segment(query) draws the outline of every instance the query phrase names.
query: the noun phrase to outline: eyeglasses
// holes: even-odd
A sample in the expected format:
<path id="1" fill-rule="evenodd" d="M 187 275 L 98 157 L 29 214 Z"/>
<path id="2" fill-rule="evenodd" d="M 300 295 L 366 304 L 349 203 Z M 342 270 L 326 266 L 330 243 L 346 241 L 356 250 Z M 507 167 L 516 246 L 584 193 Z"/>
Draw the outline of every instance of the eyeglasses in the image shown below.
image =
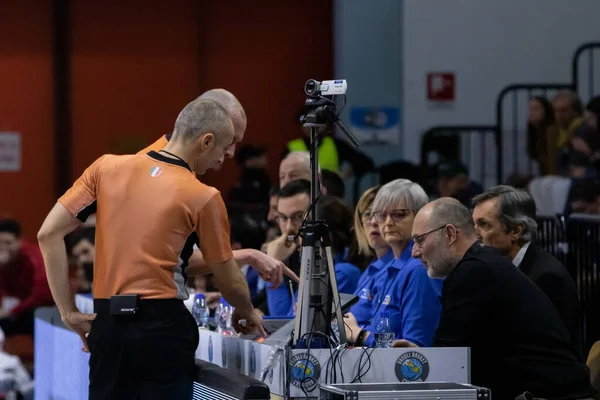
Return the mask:
<path id="1" fill-rule="evenodd" d="M 296 225 L 301 225 L 303 220 L 304 216 L 305 213 L 301 212 L 296 212 L 298 213 L 294 213 L 292 216 L 288 216 L 281 214 L 276 215 L 276 220 L 278 223 L 282 223 L 286 224 L 290 220 Z"/>
<path id="2" fill-rule="evenodd" d="M 370 210 L 365 210 L 361 215 L 361 221 L 364 223 L 366 223 L 370 222 L 373 217 L 373 212 Z"/>
<path id="3" fill-rule="evenodd" d="M 428 235 L 432 233 L 443 229 L 446 228 L 447 224 L 445 225 L 440 227 L 424 233 L 419 235 L 414 235 L 412 238 L 413 242 L 419 246 L 421 246 Z"/>
<path id="4" fill-rule="evenodd" d="M 388 216 L 395 222 L 400 222 L 410 214 L 413 211 L 409 209 L 398 209 L 388 212 L 378 211 L 371 214 L 376 219 L 378 223 L 382 223 L 386 221 Z"/>

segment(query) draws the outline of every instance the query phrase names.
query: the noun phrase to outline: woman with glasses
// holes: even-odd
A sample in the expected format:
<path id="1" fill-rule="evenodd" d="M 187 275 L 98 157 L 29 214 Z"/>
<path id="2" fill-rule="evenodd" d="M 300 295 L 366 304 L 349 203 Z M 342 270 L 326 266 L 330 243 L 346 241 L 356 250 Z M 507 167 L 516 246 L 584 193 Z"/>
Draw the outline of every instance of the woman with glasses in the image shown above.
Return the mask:
<path id="1" fill-rule="evenodd" d="M 355 293 L 359 298 L 358 303 L 351 308 L 351 313 L 356 319 L 358 325 L 362 327 L 370 320 L 371 316 L 373 300 L 373 288 L 377 275 L 381 273 L 394 258 L 393 252 L 388 244 L 383 238 L 380 232 L 378 222 L 372 216 L 372 205 L 381 186 L 375 186 L 365 191 L 359 200 L 354 213 L 354 230 L 359 253 L 368 257 L 374 258 L 370 265 L 365 269 L 360 278 Z"/>
<path id="2" fill-rule="evenodd" d="M 416 213 L 430 200 L 420 185 L 405 179 L 397 179 L 381 187 L 375 198 L 372 209 L 372 218 L 378 225 L 382 237 L 392 250 L 394 261 L 377 276 L 374 283 L 372 307 L 369 320 L 361 328 L 354 315 L 350 313 L 345 317 L 347 338 L 357 346 L 374 346 L 374 333 L 383 311 L 389 316 L 389 321 L 396 338 L 410 338 L 417 341 L 423 347 L 430 346 L 439 321 L 441 309 L 439 298 L 441 291 L 441 282 L 431 280 L 421 262 L 411 257 L 413 243 L 411 236 L 413 223 Z"/>

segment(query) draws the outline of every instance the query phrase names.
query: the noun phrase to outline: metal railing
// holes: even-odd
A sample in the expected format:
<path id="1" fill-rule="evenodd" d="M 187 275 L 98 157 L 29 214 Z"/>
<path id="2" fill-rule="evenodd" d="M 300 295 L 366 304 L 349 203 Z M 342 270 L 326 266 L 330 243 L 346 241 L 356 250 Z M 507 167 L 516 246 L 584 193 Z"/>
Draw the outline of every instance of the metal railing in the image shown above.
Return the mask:
<path id="1" fill-rule="evenodd" d="M 422 137 L 421 148 L 421 166 L 424 171 L 424 175 L 428 178 L 432 177 L 430 170 L 438 162 L 446 160 L 459 160 L 469 168 L 470 177 L 486 187 L 495 183 L 498 176 L 498 163 L 496 159 L 497 151 L 497 134 L 495 126 L 481 125 L 458 125 L 456 126 L 438 126 L 430 128 Z"/>
<path id="2" fill-rule="evenodd" d="M 559 91 L 575 87 L 569 83 L 552 83 L 548 84 L 512 84 L 504 88 L 499 94 L 496 101 L 496 124 L 498 131 L 498 168 L 501 173 L 498 178 L 499 182 L 505 182 L 508 176 L 518 173 L 523 174 L 537 174 L 537 164 L 527 155 L 527 115 L 528 111 L 527 104 L 533 96 L 551 97 Z"/>
<path id="3" fill-rule="evenodd" d="M 592 97 L 600 92 L 600 83 L 596 76 L 600 74 L 600 63 L 595 63 L 595 55 L 600 49 L 600 42 L 589 42 L 578 47 L 574 53 L 572 60 L 572 81 L 574 87 L 583 101 L 587 101 Z"/>
<path id="4" fill-rule="evenodd" d="M 575 214 L 566 218 L 562 216 L 537 218 L 538 228 L 536 243 L 551 254 L 566 266 L 576 285 L 581 310 L 580 317 L 581 331 L 584 354 L 588 352 L 594 342 L 600 340 L 600 292 L 600 272 L 599 268 L 600 258 L 600 216 Z"/>

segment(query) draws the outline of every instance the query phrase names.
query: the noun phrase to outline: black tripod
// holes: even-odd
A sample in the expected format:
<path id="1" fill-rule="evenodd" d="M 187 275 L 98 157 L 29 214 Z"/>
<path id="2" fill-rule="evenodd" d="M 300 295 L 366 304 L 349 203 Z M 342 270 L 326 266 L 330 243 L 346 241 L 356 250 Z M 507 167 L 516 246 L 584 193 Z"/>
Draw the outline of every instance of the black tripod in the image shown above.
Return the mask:
<path id="1" fill-rule="evenodd" d="M 347 344 L 341 305 L 335 275 L 335 269 L 330 244 L 330 233 L 327 224 L 319 219 L 317 203 L 319 199 L 320 187 L 318 176 L 318 129 L 333 124 L 338 125 L 354 145 L 359 144 L 356 139 L 338 118 L 336 111 L 337 105 L 331 100 L 319 95 L 310 94 L 305 106 L 306 114 L 300 118 L 303 125 L 310 128 L 311 205 L 308 214 L 300 230 L 302 241 L 300 280 L 293 342 L 296 348 L 331 348 L 331 325 L 332 317 L 336 318 L 339 335 L 339 344 Z"/>

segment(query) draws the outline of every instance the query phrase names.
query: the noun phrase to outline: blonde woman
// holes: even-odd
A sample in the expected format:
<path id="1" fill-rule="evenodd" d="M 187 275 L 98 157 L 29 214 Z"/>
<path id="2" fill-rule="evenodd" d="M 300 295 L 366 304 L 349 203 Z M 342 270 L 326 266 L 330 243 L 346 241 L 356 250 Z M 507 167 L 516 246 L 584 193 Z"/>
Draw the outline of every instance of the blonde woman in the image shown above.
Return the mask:
<path id="1" fill-rule="evenodd" d="M 359 253 L 364 256 L 373 258 L 372 262 L 364 271 L 359 279 L 357 288 L 355 294 L 359 296 L 359 302 L 351 308 L 351 312 L 355 317 L 360 327 L 366 325 L 371 318 L 373 298 L 374 295 L 373 290 L 376 276 L 390 264 L 394 259 L 393 252 L 388 244 L 383 238 L 380 232 L 378 223 L 372 215 L 372 205 L 379 190 L 380 186 L 376 186 L 365 191 L 359 200 L 354 213 L 354 229 Z"/>

